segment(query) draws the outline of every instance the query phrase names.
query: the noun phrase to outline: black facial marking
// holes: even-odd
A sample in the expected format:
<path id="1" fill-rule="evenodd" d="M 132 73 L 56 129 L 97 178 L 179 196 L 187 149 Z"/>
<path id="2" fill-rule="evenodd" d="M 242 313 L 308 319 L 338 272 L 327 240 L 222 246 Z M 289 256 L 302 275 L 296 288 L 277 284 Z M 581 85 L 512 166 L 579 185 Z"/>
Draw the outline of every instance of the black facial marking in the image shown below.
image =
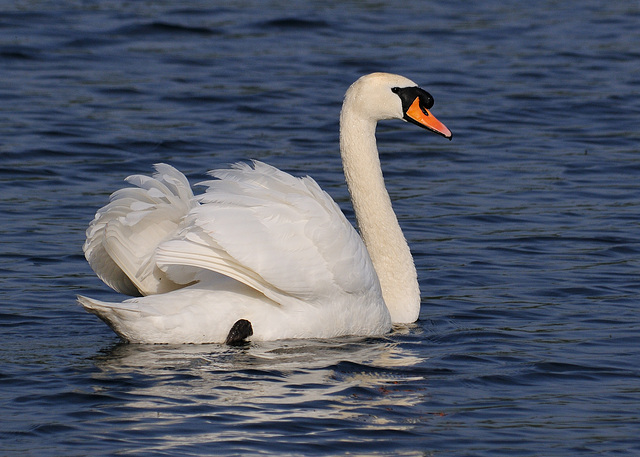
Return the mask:
<path id="1" fill-rule="evenodd" d="M 407 87 L 403 88 L 397 87 L 390 89 L 399 96 L 402 102 L 403 112 L 405 114 L 417 97 L 419 100 L 420 106 L 422 110 L 431 109 L 435 103 L 432 95 L 419 87 Z"/>
<path id="2" fill-rule="evenodd" d="M 241 319 L 236 321 L 230 330 L 225 342 L 228 345 L 238 345 L 243 343 L 245 339 L 254 334 L 253 333 L 251 322 L 245 319 Z"/>

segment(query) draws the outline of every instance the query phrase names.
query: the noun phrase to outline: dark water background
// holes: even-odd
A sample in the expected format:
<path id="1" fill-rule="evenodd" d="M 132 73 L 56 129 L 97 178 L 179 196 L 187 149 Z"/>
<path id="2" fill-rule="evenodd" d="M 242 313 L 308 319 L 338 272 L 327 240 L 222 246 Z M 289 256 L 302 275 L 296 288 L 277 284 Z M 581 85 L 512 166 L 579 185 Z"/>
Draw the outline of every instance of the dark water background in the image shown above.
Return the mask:
<path id="1" fill-rule="evenodd" d="M 500 456 L 640 455 L 640 12 L 636 1 L 446 2 L 302 1 L 16 1 L 0 5 L 0 454 L 27 456 L 144 455 L 412 455 Z M 434 113 L 455 133 L 452 143 L 397 121 L 381 124 L 378 135 L 387 184 L 417 264 L 424 299 L 419 323 L 378 338 L 253 343 L 247 347 L 122 345 L 103 323 L 74 304 L 76 292 L 107 300 L 118 298 L 94 276 L 82 255 L 83 232 L 96 211 L 128 174 L 151 172 L 153 162 L 171 162 L 197 183 L 207 170 L 249 157 L 263 160 L 295 174 L 312 174 L 352 217 L 337 152 L 338 115 L 343 91 L 361 74 L 380 70 L 404 74 L 435 95 Z"/>

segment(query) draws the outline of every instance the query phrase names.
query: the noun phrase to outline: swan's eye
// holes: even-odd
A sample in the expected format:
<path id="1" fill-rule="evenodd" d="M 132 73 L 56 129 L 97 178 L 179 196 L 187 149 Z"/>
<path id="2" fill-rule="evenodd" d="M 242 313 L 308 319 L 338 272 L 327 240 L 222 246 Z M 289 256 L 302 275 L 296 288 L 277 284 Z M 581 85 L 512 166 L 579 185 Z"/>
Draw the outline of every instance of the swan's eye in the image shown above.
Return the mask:
<path id="1" fill-rule="evenodd" d="M 428 92 L 418 87 L 407 87 L 403 88 L 395 87 L 390 90 L 398 95 L 402 102 L 404 112 L 418 99 L 420 108 L 424 111 L 425 110 L 431 109 L 434 104 L 434 99 Z"/>

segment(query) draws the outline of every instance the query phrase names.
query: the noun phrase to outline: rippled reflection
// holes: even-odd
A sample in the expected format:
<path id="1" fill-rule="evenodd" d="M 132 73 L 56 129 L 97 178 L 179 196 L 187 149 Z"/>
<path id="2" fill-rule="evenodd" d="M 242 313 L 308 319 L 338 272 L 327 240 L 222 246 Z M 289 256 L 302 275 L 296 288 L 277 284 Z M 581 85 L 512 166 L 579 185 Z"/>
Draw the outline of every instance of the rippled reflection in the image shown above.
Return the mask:
<path id="1" fill-rule="evenodd" d="M 424 377 L 410 369 L 422 361 L 418 354 L 389 339 L 347 338 L 336 341 L 314 340 L 298 340 L 252 343 L 240 349 L 220 345 L 190 346 L 155 346 L 119 344 L 97 357 L 95 363 L 99 370 L 93 377 L 96 392 L 120 399 L 110 407 L 118 410 L 116 423 L 124 422 L 125 427 L 114 430 L 111 418 L 104 419 L 109 425 L 110 433 L 141 433 L 154 437 L 148 449 L 178 449 L 186 438 L 189 444 L 251 439 L 251 435 L 282 437 L 310 432 L 337 433 L 346 429 L 361 433 L 396 430 L 411 430 L 412 424 L 404 419 L 395 422 L 392 414 L 379 415 L 379 411 L 390 412 L 398 408 L 411 408 L 420 402 L 425 393 L 417 386 Z M 193 429 L 178 440 L 173 435 L 176 427 Z"/>

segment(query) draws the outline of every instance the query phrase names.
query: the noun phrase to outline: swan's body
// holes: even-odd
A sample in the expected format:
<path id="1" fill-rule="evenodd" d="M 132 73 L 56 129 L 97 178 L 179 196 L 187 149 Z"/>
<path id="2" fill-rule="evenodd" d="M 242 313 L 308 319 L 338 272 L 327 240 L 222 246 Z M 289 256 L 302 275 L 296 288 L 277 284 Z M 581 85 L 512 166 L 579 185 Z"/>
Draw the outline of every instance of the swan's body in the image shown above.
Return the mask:
<path id="1" fill-rule="evenodd" d="M 107 303 L 83 297 L 78 300 L 89 311 L 95 313 L 127 341 L 151 343 L 203 343 L 241 340 L 253 334 L 254 341 L 287 338 L 325 338 L 343 335 L 380 335 L 390 330 L 392 323 L 409 323 L 419 318 L 420 296 L 414 263 L 385 189 L 375 141 L 375 129 L 378 119 L 403 118 L 450 138 L 452 134 L 427 111 L 434 101 L 406 77 L 378 73 L 359 78 L 346 93 L 341 116 L 341 155 L 362 239 L 334 202 L 310 177 L 297 178 L 260 162 L 210 172 L 217 179 L 207 182 L 207 192 L 195 198 L 185 177 L 169 165 L 157 165 L 154 177 L 134 176 L 127 179 L 137 187 L 114 192 L 108 205 L 99 210 L 89 228 L 84 249 L 89 263 L 103 281 L 116 290 L 129 295 L 143 295 L 120 303 Z"/>

